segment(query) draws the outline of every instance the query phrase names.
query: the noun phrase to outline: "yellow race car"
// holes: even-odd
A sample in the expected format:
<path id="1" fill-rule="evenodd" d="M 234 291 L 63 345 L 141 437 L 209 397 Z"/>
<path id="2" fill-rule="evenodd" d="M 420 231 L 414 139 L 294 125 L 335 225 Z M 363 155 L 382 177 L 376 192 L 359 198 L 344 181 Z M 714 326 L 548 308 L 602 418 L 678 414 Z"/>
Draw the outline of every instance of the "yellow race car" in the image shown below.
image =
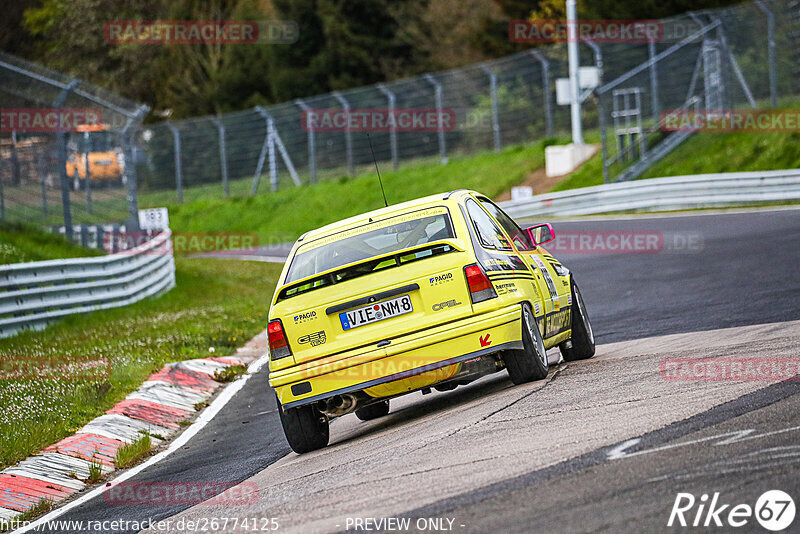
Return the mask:
<path id="1" fill-rule="evenodd" d="M 353 412 L 364 421 L 389 414 L 389 399 L 415 391 L 446 391 L 505 368 L 516 385 L 548 376 L 547 349 L 557 346 L 566 361 L 588 358 L 595 354 L 594 338 L 583 300 L 570 272 L 541 246 L 555 237 L 548 223 L 523 230 L 487 197 L 473 191 L 457 190 L 380 209 L 308 232 L 296 241 L 283 268 L 269 314 L 270 384 L 276 391 L 283 430 L 292 449 L 300 454 L 327 446 L 329 438 L 329 420 Z"/>

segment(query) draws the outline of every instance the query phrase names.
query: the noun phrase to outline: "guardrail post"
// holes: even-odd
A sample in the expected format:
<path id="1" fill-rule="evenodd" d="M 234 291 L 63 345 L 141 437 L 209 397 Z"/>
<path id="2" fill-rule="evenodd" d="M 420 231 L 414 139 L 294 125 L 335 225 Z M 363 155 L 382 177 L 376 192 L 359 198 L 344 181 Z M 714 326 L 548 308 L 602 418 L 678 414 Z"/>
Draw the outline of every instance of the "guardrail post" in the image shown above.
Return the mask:
<path id="1" fill-rule="evenodd" d="M 219 143 L 220 165 L 224 195 L 225 197 L 229 197 L 229 190 L 228 167 L 226 153 L 226 129 L 220 118 L 211 118 L 211 121 L 217 126 Z"/>
<path id="2" fill-rule="evenodd" d="M 337 99 L 345 112 L 347 119 L 348 117 L 347 125 L 344 132 L 345 134 L 345 139 L 346 161 L 349 176 L 354 175 L 354 168 L 352 148 L 352 142 L 351 131 L 349 125 L 349 119 L 350 107 L 349 102 L 337 91 L 333 91 L 332 96 Z"/>
<path id="3" fill-rule="evenodd" d="M 435 105 L 437 113 L 437 127 L 439 147 L 440 156 L 442 165 L 448 162 L 446 151 L 445 137 L 442 120 L 443 120 L 442 109 L 442 88 L 441 83 L 436 80 L 431 74 L 425 74 L 424 77 L 434 88 Z"/>
<path id="4" fill-rule="evenodd" d="M 398 166 L 398 154 L 397 133 L 397 129 L 395 113 L 395 107 L 396 99 L 395 94 L 386 88 L 384 84 L 380 83 L 376 87 L 387 97 L 388 103 L 388 110 L 393 119 L 390 124 L 389 135 L 390 133 L 390 146 L 393 170 L 397 170 Z"/>
<path id="5" fill-rule="evenodd" d="M 311 109 L 302 99 L 296 99 L 295 102 L 305 114 L 305 123 L 307 135 L 308 156 L 308 160 L 310 179 L 311 183 L 317 183 L 315 136 L 315 131 L 311 123 L 310 113 Z"/>
<path id="6" fill-rule="evenodd" d="M 544 103 L 546 134 L 549 137 L 553 135 L 553 127 L 551 101 L 549 73 L 550 67 L 549 61 L 539 52 L 535 50 L 530 50 L 529 54 L 538 60 L 542 68 L 542 86 Z"/>
<path id="7" fill-rule="evenodd" d="M 491 69 L 484 65 L 481 65 L 481 69 L 489 76 L 492 117 L 492 125 L 494 144 L 494 149 L 498 152 L 502 150 L 498 111 L 497 84 L 497 78 L 495 72 Z"/>
<path id="8" fill-rule="evenodd" d="M 175 177 L 177 197 L 179 203 L 183 203 L 182 165 L 181 162 L 181 148 L 180 131 L 172 124 L 166 121 L 166 125 L 172 133 L 174 141 L 174 155 Z"/>
<path id="9" fill-rule="evenodd" d="M 774 13 L 766 5 L 762 0 L 756 0 L 755 5 L 767 16 L 768 40 L 768 53 L 770 96 L 771 108 L 777 107 L 777 83 L 776 74 L 777 70 L 776 63 L 775 21 Z"/>
<path id="10" fill-rule="evenodd" d="M 73 232 L 70 199 L 69 183 L 66 171 L 67 149 L 67 132 L 60 132 L 56 134 L 57 136 L 57 158 L 58 172 L 60 179 L 65 236 L 68 241 L 72 242 Z M 70 83 L 64 88 L 54 102 L 53 107 L 57 109 L 61 108 L 66 99 L 79 83 L 78 79 L 72 79 Z"/>

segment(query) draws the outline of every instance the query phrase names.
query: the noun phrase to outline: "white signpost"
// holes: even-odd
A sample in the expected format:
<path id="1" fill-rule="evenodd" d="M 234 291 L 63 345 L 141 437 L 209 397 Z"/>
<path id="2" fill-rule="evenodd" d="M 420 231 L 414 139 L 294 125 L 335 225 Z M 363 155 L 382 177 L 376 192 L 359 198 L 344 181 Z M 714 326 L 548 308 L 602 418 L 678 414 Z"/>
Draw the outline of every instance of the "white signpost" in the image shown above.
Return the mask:
<path id="1" fill-rule="evenodd" d="M 168 208 L 154 208 L 152 209 L 144 209 L 138 211 L 139 226 L 140 230 L 144 231 L 159 230 L 165 230 L 169 228 L 169 223 Z"/>

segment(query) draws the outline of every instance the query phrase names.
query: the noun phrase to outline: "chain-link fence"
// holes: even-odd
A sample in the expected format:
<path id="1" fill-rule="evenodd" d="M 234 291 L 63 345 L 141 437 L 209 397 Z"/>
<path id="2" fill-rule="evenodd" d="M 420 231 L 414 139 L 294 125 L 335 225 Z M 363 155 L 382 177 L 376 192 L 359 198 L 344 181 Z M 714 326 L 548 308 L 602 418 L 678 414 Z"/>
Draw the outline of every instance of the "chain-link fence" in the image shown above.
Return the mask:
<path id="1" fill-rule="evenodd" d="M 145 161 L 146 155 L 133 146 L 133 137 L 148 109 L 82 81 L 0 52 L 0 111 L 2 115 L 2 130 L 0 134 L 0 220 L 42 225 L 64 233 L 67 237 L 99 245 L 95 227 L 86 225 L 126 225 L 129 229 L 137 225 L 137 196 L 136 163 Z"/>
<path id="2" fill-rule="evenodd" d="M 102 127 L 95 132 L 0 134 L 0 207 L 5 218 L 52 224 L 72 222 L 121 222 L 134 216 L 138 195 L 143 204 L 160 204 L 216 195 L 248 195 L 372 170 L 373 153 L 382 168 L 396 168 L 402 164 L 446 162 L 453 157 L 569 133 L 569 107 L 556 102 L 557 79 L 567 77 L 566 43 L 561 42 L 473 66 L 303 99 L 264 108 L 138 127 L 144 108 L 78 81 L 4 55 L 0 56 L 0 94 L 2 107 L 95 108 L 103 112 Z M 601 138 L 605 181 L 634 179 L 693 133 L 664 129 L 664 113 L 673 110 L 712 110 L 789 105 L 800 90 L 800 7 L 797 0 L 765 0 L 729 8 L 691 13 L 662 21 L 658 37 L 648 42 L 581 40 L 581 66 L 598 66 L 598 84 L 584 92 L 583 125 L 590 140 Z M 435 116 L 435 123 L 388 121 L 374 128 L 346 121 L 360 113 L 371 117 Z M 336 120 L 345 116 L 345 128 Z"/>

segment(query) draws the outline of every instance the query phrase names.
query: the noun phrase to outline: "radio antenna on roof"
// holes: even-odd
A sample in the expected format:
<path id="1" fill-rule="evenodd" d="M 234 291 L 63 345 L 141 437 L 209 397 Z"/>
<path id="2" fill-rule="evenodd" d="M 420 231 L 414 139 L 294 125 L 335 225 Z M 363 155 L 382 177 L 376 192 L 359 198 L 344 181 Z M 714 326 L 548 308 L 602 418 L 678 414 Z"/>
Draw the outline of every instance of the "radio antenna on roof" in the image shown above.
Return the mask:
<path id="1" fill-rule="evenodd" d="M 379 168 L 377 162 L 371 142 L 370 135 L 369 137 L 369 132 L 365 132 L 366 134 L 371 153 L 376 170 L 377 176 L 380 186 L 385 206 L 388 207 L 388 203 L 386 197 L 380 174 Z"/>

